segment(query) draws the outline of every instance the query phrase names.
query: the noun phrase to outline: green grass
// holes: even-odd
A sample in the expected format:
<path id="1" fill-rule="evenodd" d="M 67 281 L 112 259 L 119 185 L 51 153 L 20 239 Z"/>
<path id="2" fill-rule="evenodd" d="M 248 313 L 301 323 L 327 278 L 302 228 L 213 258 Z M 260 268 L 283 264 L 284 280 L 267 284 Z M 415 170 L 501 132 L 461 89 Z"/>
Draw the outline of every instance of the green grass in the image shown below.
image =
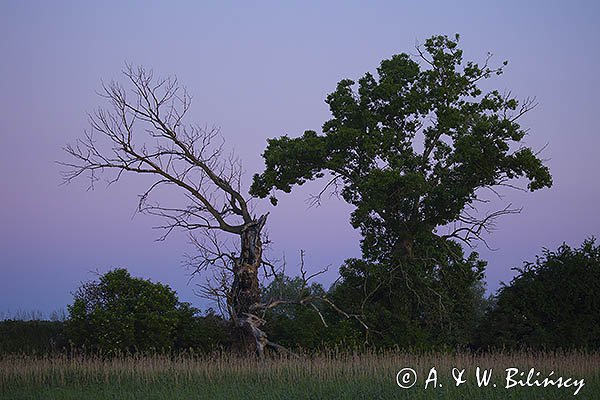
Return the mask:
<path id="1" fill-rule="evenodd" d="M 355 354 L 331 352 L 297 359 L 283 358 L 271 358 L 264 360 L 237 357 L 227 354 L 216 354 L 209 356 L 129 356 L 108 358 L 58 355 L 42 357 L 20 356 L 5 356 L 0 359 L 0 399 L 145 399 L 431 399 L 600 399 L 600 355 L 595 353 L 499 353 L 483 355 L 464 353 L 445 354 L 439 353 L 414 354 L 402 352 L 368 353 Z M 577 396 L 573 396 L 574 388 L 538 387 L 505 388 L 505 368 L 516 367 L 526 371 L 534 367 L 543 379 L 551 370 L 555 371 L 554 376 L 572 377 L 585 380 L 585 385 Z M 396 383 L 396 373 L 405 366 L 415 369 L 419 377 L 416 385 L 409 389 L 401 389 Z M 493 369 L 493 379 L 489 387 L 477 387 L 474 376 L 477 366 Z M 442 387 L 424 389 L 425 379 L 432 366 L 438 371 L 438 382 Z M 453 367 L 463 368 L 468 382 L 456 388 L 451 373 Z"/>

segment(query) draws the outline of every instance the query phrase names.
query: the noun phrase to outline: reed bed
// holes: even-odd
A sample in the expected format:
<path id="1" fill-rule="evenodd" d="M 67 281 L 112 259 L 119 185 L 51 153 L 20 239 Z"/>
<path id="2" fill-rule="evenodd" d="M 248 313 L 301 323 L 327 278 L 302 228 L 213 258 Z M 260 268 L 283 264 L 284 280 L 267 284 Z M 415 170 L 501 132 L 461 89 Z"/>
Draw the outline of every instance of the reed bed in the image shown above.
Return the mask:
<path id="1" fill-rule="evenodd" d="M 600 354 L 585 352 L 500 352 L 481 354 L 465 352 L 443 353 L 415 353 L 399 351 L 367 352 L 326 351 L 321 353 L 297 357 L 272 357 L 260 360 L 252 357 L 243 357 L 224 352 L 207 355 L 187 354 L 175 355 L 67 355 L 63 354 L 39 356 L 7 355 L 0 357 L 0 399 L 78 399 L 82 398 L 165 399 L 189 398 L 198 399 L 238 398 L 251 399 L 289 399 L 342 398 L 347 399 L 428 398 L 545 398 L 573 398 L 573 391 L 565 388 L 537 388 L 525 387 L 512 390 L 497 390 L 476 387 L 473 376 L 477 367 L 499 371 L 512 367 L 526 371 L 533 367 L 544 376 L 553 371 L 559 376 L 585 378 L 586 384 L 575 398 L 600 399 Z M 396 382 L 396 372 L 407 367 L 414 369 L 418 377 L 417 385 L 409 389 L 401 389 Z M 451 373 L 453 368 L 465 369 L 470 382 L 455 388 Z M 442 387 L 424 389 L 425 381 L 432 367 L 436 367 Z"/>

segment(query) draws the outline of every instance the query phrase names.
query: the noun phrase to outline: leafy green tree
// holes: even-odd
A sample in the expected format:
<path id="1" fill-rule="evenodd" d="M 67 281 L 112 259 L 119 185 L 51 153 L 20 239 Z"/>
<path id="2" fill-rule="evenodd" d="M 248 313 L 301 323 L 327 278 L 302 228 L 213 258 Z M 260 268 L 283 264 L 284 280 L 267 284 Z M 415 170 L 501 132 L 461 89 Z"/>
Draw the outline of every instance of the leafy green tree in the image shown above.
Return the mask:
<path id="1" fill-rule="evenodd" d="M 496 304 L 488 313 L 481 329 L 481 344 L 487 346 L 518 347 L 556 349 L 577 348 L 600 349 L 600 274 L 600 246 L 596 244 L 594 237 L 584 241 L 580 248 L 572 248 L 563 243 L 555 252 L 544 248 L 542 255 L 537 257 L 535 263 L 529 262 L 522 268 L 517 269 L 518 275 L 507 285 L 501 287 L 496 297 Z"/>
<path id="2" fill-rule="evenodd" d="M 204 315 L 200 316 L 195 308 L 184 306 L 180 311 L 180 320 L 176 330 L 174 348 L 181 351 L 209 352 L 226 348 L 231 349 L 233 345 L 234 335 L 233 335 L 231 323 L 215 313 L 213 309 L 209 308 Z"/>
<path id="3" fill-rule="evenodd" d="M 320 283 L 308 283 L 305 277 L 290 277 L 279 273 L 274 280 L 262 290 L 264 303 L 269 304 L 274 301 L 280 304 L 276 307 L 269 308 L 265 315 L 267 322 L 265 326 L 270 336 L 279 343 L 290 348 L 300 348 L 304 350 L 312 350 L 325 347 L 330 348 L 340 345 L 356 346 L 362 343 L 360 332 L 356 329 L 360 323 L 347 316 L 333 303 L 329 303 L 324 299 L 333 299 L 333 293 L 327 293 Z"/>
<path id="4" fill-rule="evenodd" d="M 325 307 L 317 302 L 309 302 L 302 304 L 303 299 L 325 296 L 325 291 L 321 285 L 317 283 L 308 284 L 300 277 L 290 277 L 279 273 L 272 282 L 262 290 L 263 302 L 267 304 L 273 301 L 281 302 L 278 306 L 268 309 L 265 316 L 267 321 L 266 328 L 269 336 L 282 345 L 290 347 L 299 347 L 305 349 L 314 348 L 325 342 L 327 332 L 325 325 L 318 315 L 326 313 Z M 318 307 L 318 313 L 312 307 Z M 330 321 L 335 320 L 331 317 Z"/>
<path id="5" fill-rule="evenodd" d="M 176 293 L 166 285 L 132 277 L 126 269 L 116 269 L 103 274 L 98 280 L 83 284 L 74 295 L 74 303 L 68 307 L 69 317 L 67 324 L 67 333 L 74 345 L 93 349 L 129 351 L 139 350 L 143 351 L 153 349 L 159 350 L 174 348 L 178 335 L 185 327 L 186 322 L 192 321 L 198 311 L 186 303 L 179 302 Z"/>
<path id="6" fill-rule="evenodd" d="M 304 299 L 318 297 L 322 297 L 327 294 L 321 284 L 315 282 L 309 283 L 300 277 L 290 277 L 282 273 L 278 273 L 274 278 L 267 286 L 262 289 L 262 299 L 264 303 L 270 303 L 274 301 L 280 302 L 280 305 L 273 309 L 273 313 L 282 314 L 294 318 L 295 310 L 292 306 Z M 313 303 L 307 302 L 306 305 L 310 307 Z"/>
<path id="7" fill-rule="evenodd" d="M 435 266 L 422 262 L 412 262 L 409 269 L 350 258 L 340 269 L 342 280 L 336 287 L 332 295 L 334 302 L 345 309 L 360 311 L 369 327 L 367 342 L 373 345 L 387 347 L 395 346 L 428 348 L 432 346 L 455 345 L 468 345 L 473 341 L 474 337 L 482 293 L 477 289 L 481 287 L 485 262 L 478 259 L 476 252 L 466 259 L 462 258 L 462 249 L 455 243 L 449 243 L 454 249 L 455 255 L 446 254 L 445 259 L 439 254 Z M 360 326 L 353 326 L 353 337 Z"/>
<path id="8" fill-rule="evenodd" d="M 535 105 L 529 98 L 522 103 L 495 90 L 485 93 L 478 86 L 481 81 L 502 73 L 502 68 L 488 67 L 489 56 L 483 66 L 471 61 L 464 62 L 457 35 L 454 39 L 443 36 L 434 36 L 426 41 L 416 60 L 404 53 L 381 62 L 376 75 L 368 73 L 356 82 L 347 78 L 339 82 L 335 91 L 326 97 L 333 118 L 323 124 L 322 135 L 310 130 L 296 138 L 282 137 L 269 140 L 264 154 L 265 170 L 254 177 L 251 193 L 260 197 L 270 196 L 272 204 L 277 205 L 275 190 L 290 192 L 293 187 L 328 175 L 329 179 L 315 201 L 330 188 L 355 207 L 349 222 L 362 233 L 361 247 L 365 263 L 362 267 L 376 270 L 377 281 L 371 291 L 363 292 L 362 301 L 375 299 L 383 290 L 416 299 L 416 310 L 406 311 L 406 315 L 435 315 L 446 313 L 441 319 L 447 319 L 451 313 L 453 299 L 465 286 L 476 285 L 482 276 L 483 263 L 477 260 L 476 254 L 465 257 L 457 242 L 470 244 L 480 239 L 499 216 L 517 211 L 508 207 L 485 215 L 477 212 L 477 205 L 488 200 L 484 192 L 497 193 L 498 186 L 515 186 L 515 180 L 526 183 L 530 191 L 552 186 L 552 176 L 533 150 L 522 143 L 526 133 L 516 121 Z M 467 274 L 462 283 L 444 294 L 445 278 L 456 265 Z M 353 261 L 342 272 L 343 279 L 352 280 L 354 276 L 372 276 L 371 272 L 351 272 Z"/>
<path id="9" fill-rule="evenodd" d="M 27 354 L 37 354 L 39 355 L 53 353 L 63 350 L 68 347 L 68 341 L 65 334 L 64 325 L 63 321 L 52 321 L 35 319 L 31 320 L 8 319 L 6 320 L 0 320 L 0 356 L 8 353 Z"/>

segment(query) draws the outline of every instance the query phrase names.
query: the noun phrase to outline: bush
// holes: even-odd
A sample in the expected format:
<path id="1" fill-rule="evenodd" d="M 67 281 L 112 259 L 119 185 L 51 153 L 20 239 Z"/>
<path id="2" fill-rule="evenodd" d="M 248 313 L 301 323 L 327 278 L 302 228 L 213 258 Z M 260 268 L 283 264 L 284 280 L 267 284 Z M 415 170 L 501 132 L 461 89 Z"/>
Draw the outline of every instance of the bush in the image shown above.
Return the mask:
<path id="1" fill-rule="evenodd" d="M 53 353 L 65 349 L 68 345 L 68 341 L 64 329 L 64 323 L 60 321 L 32 320 L 5 320 L 0 322 L 0 354 L 13 353 L 42 354 Z"/>
<path id="2" fill-rule="evenodd" d="M 579 249 L 573 249 L 564 243 L 555 253 L 544 248 L 542 256 L 536 258 L 536 263 L 526 263 L 523 269 L 517 269 L 519 273 L 511 282 L 500 289 L 495 299 L 496 304 L 487 314 L 480 333 L 480 341 L 482 346 L 524 347 L 552 349 L 577 348 L 600 349 L 600 271 L 600 246 L 595 245 L 595 238 L 585 240 Z"/>
<path id="3" fill-rule="evenodd" d="M 74 295 L 74 303 L 68 307 L 69 317 L 67 324 L 67 333 L 70 340 L 75 346 L 92 350 L 115 351 L 139 351 L 173 349 L 179 340 L 181 345 L 187 344 L 183 338 L 187 333 L 186 329 L 194 324 L 194 318 L 199 311 L 188 304 L 179 302 L 176 293 L 166 285 L 132 277 L 125 269 L 115 269 L 101 276 L 98 282 L 94 281 L 83 284 Z"/>

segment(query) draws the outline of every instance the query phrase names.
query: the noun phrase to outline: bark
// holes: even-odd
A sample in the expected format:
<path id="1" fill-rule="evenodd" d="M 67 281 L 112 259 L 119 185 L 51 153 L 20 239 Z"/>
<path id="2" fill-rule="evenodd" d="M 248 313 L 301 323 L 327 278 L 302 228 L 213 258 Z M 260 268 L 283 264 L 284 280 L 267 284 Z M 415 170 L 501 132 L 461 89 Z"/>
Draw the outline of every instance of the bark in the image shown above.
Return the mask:
<path id="1" fill-rule="evenodd" d="M 240 255 L 234 267 L 234 278 L 230 298 L 233 320 L 238 331 L 238 339 L 242 351 L 256 351 L 257 355 L 262 356 L 264 349 L 269 343 L 267 336 L 259 327 L 265 322 L 260 318 L 253 314 L 256 305 L 260 303 L 260 290 L 258 274 L 262 261 L 262 249 L 261 232 L 268 215 L 264 215 L 243 227 L 240 236 L 241 240 Z"/>

